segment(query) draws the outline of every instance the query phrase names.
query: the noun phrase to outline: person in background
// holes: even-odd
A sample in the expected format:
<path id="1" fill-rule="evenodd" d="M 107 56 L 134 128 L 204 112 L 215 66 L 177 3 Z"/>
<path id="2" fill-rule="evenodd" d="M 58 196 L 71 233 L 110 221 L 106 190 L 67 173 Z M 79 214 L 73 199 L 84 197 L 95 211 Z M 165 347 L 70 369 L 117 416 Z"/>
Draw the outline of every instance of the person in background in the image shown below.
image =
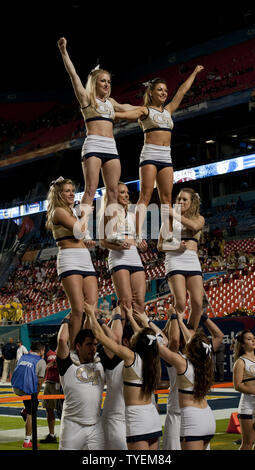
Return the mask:
<path id="1" fill-rule="evenodd" d="M 16 358 L 17 363 L 23 354 L 27 354 L 28 352 L 27 348 L 24 346 L 21 340 L 18 340 L 17 343 L 18 346 Z"/>
<path id="2" fill-rule="evenodd" d="M 3 365 L 3 370 L 1 382 L 3 383 L 7 382 L 7 381 L 10 375 L 10 380 L 11 378 L 16 365 L 16 360 L 17 350 L 18 346 L 17 345 L 12 337 L 10 337 L 8 342 L 3 346 L 2 350 L 3 360 L 4 358 Z"/>
<path id="3" fill-rule="evenodd" d="M 46 363 L 43 358 L 45 350 L 45 346 L 39 342 L 33 342 L 31 345 L 31 349 L 28 354 L 24 354 L 19 360 L 13 373 L 11 383 L 15 394 L 19 396 L 35 394 L 38 394 L 42 386 L 46 369 Z M 32 414 L 31 399 L 28 400 L 24 400 L 24 404 L 26 412 L 23 416 L 25 423 L 25 438 L 22 448 L 32 448 Z M 38 398 L 36 401 L 36 410 L 38 406 Z"/>
<path id="4" fill-rule="evenodd" d="M 215 363 L 216 373 L 215 375 L 216 381 L 223 382 L 224 382 L 224 371 L 225 351 L 225 345 L 222 343 L 217 351 L 216 350 L 215 357 Z"/>
<path id="5" fill-rule="evenodd" d="M 240 424 L 242 441 L 239 450 L 253 450 L 255 443 L 255 431 L 254 427 L 255 405 L 255 338 L 253 333 L 249 329 L 244 329 L 237 334 L 235 338 L 234 351 L 233 381 L 235 390 L 239 391 L 241 394 L 238 410 L 238 417 Z"/>
<path id="6" fill-rule="evenodd" d="M 58 395 L 60 392 L 60 383 L 59 374 L 56 361 L 56 356 L 57 338 L 55 334 L 50 340 L 49 349 L 46 354 L 46 369 L 45 380 L 44 395 Z M 48 424 L 49 432 L 45 439 L 41 439 L 39 443 L 56 443 L 57 439 L 55 433 L 55 409 L 57 409 L 57 401 L 56 397 L 51 399 L 43 399 L 42 403 L 42 407 L 46 409 L 47 420 Z"/>
<path id="7" fill-rule="evenodd" d="M 0 377 L 2 377 L 3 365 L 3 361 L 4 361 L 2 353 L 3 343 L 0 343 Z"/>

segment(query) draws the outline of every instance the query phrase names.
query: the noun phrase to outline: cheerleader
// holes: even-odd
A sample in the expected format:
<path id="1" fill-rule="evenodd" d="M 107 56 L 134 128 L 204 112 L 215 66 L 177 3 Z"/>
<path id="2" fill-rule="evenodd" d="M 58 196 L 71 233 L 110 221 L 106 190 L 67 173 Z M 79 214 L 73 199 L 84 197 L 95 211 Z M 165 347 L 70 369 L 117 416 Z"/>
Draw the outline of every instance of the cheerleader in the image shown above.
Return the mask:
<path id="1" fill-rule="evenodd" d="M 144 267 L 136 245 L 135 220 L 134 214 L 128 210 L 129 206 L 129 195 L 128 188 L 123 182 L 118 182 L 118 198 L 119 210 L 117 216 L 117 228 L 118 236 L 122 238 L 121 245 L 113 244 L 104 239 L 100 241 L 102 247 L 109 249 L 108 264 L 109 269 L 112 279 L 116 294 L 120 304 L 129 309 L 132 306 L 135 311 L 144 312 L 144 302 L 146 290 L 146 284 Z M 143 252 L 148 248 L 145 241 L 141 241 L 140 248 Z"/>
<path id="2" fill-rule="evenodd" d="M 122 377 L 123 373 L 124 361 L 109 350 L 101 345 L 99 347 L 101 361 L 104 365 L 107 390 L 106 397 L 104 403 L 102 415 L 103 424 L 105 439 L 105 450 L 127 450 L 125 415 L 125 405 L 123 391 L 123 381 Z M 113 314 L 110 328 L 99 321 L 103 330 L 106 335 L 111 338 L 119 344 L 129 346 L 130 339 L 133 335 L 133 330 L 129 323 L 125 323 L 124 329 L 121 320 L 121 308 L 118 306 L 113 310 Z"/>
<path id="3" fill-rule="evenodd" d="M 123 359 L 124 363 L 123 372 L 123 386 L 125 406 L 126 436 L 128 450 L 158 450 L 158 439 L 162 434 L 162 428 L 160 418 L 155 406 L 152 402 L 152 395 L 157 386 L 160 376 L 160 361 L 157 338 L 154 332 L 151 328 L 143 328 L 137 333 L 133 335 L 130 341 L 129 347 L 117 343 L 105 335 L 96 318 L 94 313 L 95 307 L 85 303 L 85 311 L 90 320 L 93 333 L 101 344 L 119 357 Z"/>
<path id="4" fill-rule="evenodd" d="M 172 100 L 167 105 L 168 92 L 166 80 L 160 78 L 156 78 L 144 84 L 147 87 L 144 95 L 144 105 L 134 110 L 130 110 L 126 112 L 115 112 L 115 119 L 123 119 L 138 120 L 144 134 L 144 145 L 141 152 L 140 159 L 140 195 L 137 203 L 136 222 L 138 240 L 143 239 L 142 228 L 146 213 L 146 209 L 150 202 L 153 191 L 156 183 L 161 204 L 165 204 L 169 207 L 172 203 L 173 173 L 173 168 L 171 154 L 171 137 L 173 129 L 173 123 L 172 116 L 179 107 L 185 95 L 191 87 L 198 73 L 203 70 L 203 66 L 198 65 L 184 83 L 178 89 Z M 164 219 L 163 222 L 168 227 L 170 222 Z"/>
<path id="5" fill-rule="evenodd" d="M 202 229 L 205 222 L 204 217 L 200 215 L 200 197 L 192 188 L 183 188 L 177 196 L 176 203 L 180 205 L 182 211 L 179 216 L 175 210 L 170 209 L 169 213 L 181 226 L 181 242 L 176 241 L 168 242 L 164 241 L 161 232 L 159 237 L 158 250 L 166 252 L 165 259 L 165 269 L 169 287 L 174 297 L 174 304 L 175 310 L 179 313 L 185 311 L 186 306 L 187 294 L 189 294 L 191 311 L 189 319 L 189 326 L 195 330 L 198 326 L 202 312 L 204 292 L 201 267 L 198 256 L 198 245 Z"/>
<path id="6" fill-rule="evenodd" d="M 213 347 L 210 341 L 202 329 L 198 329 L 195 333 L 187 329 L 181 316 L 177 314 L 179 325 L 184 337 L 188 341 L 185 346 L 184 350 L 184 354 L 174 352 L 167 348 L 163 345 L 159 345 L 160 356 L 169 364 L 175 367 L 177 374 L 176 381 L 178 389 L 180 412 L 180 438 L 182 450 L 206 450 L 215 433 L 216 426 L 214 417 L 211 409 L 206 400 L 206 396 L 214 382 L 214 370 Z"/>
<path id="7" fill-rule="evenodd" d="M 238 410 L 238 415 L 241 429 L 242 441 L 239 450 L 253 450 L 255 441 L 254 419 L 255 407 L 255 338 L 253 334 L 250 330 L 246 329 L 239 332 L 236 336 L 234 351 L 233 381 L 235 390 L 239 391 L 241 394 Z"/>
<path id="8" fill-rule="evenodd" d="M 98 186 L 100 171 L 101 171 L 106 189 L 108 205 L 117 203 L 117 185 L 120 177 L 121 169 L 120 161 L 113 133 L 113 124 L 115 111 L 125 111 L 134 108 L 128 104 L 122 105 L 118 103 L 110 97 L 111 91 L 111 76 L 109 72 L 101 68 L 97 67 L 89 73 L 87 82 L 84 87 L 71 60 L 67 50 L 67 40 L 63 37 L 58 40 L 58 46 L 67 72 L 71 80 L 75 95 L 80 105 L 81 110 L 85 123 L 87 135 L 82 148 L 82 166 L 85 183 L 85 191 L 81 201 L 84 204 L 92 205 L 95 194 Z M 114 241 L 117 233 L 112 233 Z"/>
<path id="9" fill-rule="evenodd" d="M 47 198 L 48 203 L 46 227 L 51 231 L 58 247 L 57 264 L 57 273 L 70 303 L 71 308 L 70 325 L 70 348 L 73 353 L 74 349 L 74 341 L 76 336 L 82 327 L 84 308 L 84 300 L 94 303 L 98 301 L 98 287 L 96 274 L 87 245 L 91 246 L 94 242 L 86 240 L 86 230 L 83 235 L 81 231 L 78 232 L 83 236 L 83 239 L 77 239 L 74 234 L 77 218 L 73 209 L 75 190 L 73 182 L 69 179 L 59 178 L 51 183 Z"/>

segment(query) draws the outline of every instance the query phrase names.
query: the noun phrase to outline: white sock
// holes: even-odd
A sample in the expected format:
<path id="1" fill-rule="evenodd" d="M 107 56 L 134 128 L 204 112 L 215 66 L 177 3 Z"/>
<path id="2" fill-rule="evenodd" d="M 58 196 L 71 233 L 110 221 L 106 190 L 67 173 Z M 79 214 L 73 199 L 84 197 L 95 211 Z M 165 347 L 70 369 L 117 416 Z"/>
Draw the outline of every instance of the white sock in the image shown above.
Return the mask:
<path id="1" fill-rule="evenodd" d="M 25 436 L 25 442 L 29 443 L 31 440 L 31 436 Z"/>

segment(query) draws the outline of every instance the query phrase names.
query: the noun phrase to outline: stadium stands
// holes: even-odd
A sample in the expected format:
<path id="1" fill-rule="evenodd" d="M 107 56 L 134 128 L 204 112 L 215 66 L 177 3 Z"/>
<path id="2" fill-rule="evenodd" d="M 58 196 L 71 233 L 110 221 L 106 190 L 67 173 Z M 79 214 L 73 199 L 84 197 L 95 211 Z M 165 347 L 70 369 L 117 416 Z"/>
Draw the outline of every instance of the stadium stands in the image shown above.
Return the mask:
<path id="1" fill-rule="evenodd" d="M 173 65 L 157 71 L 157 76 L 162 76 L 167 80 L 170 98 L 180 85 L 199 62 L 205 66 L 205 73 L 199 75 L 191 90 L 186 95 L 181 105 L 182 108 L 218 98 L 239 91 L 255 87 L 255 70 L 253 57 L 255 49 L 255 39 L 251 39 L 201 57 L 197 57 L 184 63 Z M 0 141 L 1 158 L 8 157 L 10 162 L 13 156 L 24 154 L 32 150 L 62 143 L 76 137 L 84 136 L 84 123 L 76 105 L 72 102 L 66 104 L 50 101 L 51 102 L 33 103 L 28 104 L 33 108 L 31 114 L 34 118 L 34 123 L 27 122 L 27 114 L 22 115 L 21 110 L 24 110 L 23 103 L 15 103 L 7 104 L 1 109 L 4 111 L 0 117 L 1 134 Z M 142 76 L 131 82 L 124 82 L 113 89 L 113 97 L 121 102 L 127 102 L 137 105 L 142 104 L 143 83 L 156 76 L 154 74 Z"/>
<path id="2" fill-rule="evenodd" d="M 158 71 L 156 76 L 163 77 L 167 80 L 170 93 L 174 93 L 185 79 L 189 73 L 193 71 L 197 64 L 201 64 L 205 67 L 206 73 L 198 77 L 194 85 L 183 101 L 181 107 L 184 107 L 217 98 L 221 96 L 248 88 L 253 87 L 255 83 L 255 70 L 252 55 L 255 49 L 255 39 L 251 40 L 217 51 L 209 55 L 198 57 L 180 65 L 178 64 Z M 116 99 L 123 98 L 125 102 L 129 102 L 133 104 L 140 104 L 143 91 L 143 83 L 156 77 L 154 72 L 153 74 L 144 76 L 135 82 L 131 84 L 124 83 L 115 90 Z"/>
<path id="3" fill-rule="evenodd" d="M 218 265 L 214 265 L 214 259 L 207 256 L 206 249 L 199 255 L 204 274 L 209 273 L 214 276 L 204 281 L 205 290 L 213 310 L 208 306 L 208 312 L 212 317 L 215 311 L 218 316 L 233 312 L 238 308 L 246 307 L 249 311 L 255 309 L 255 240 L 253 239 L 232 240 L 225 242 L 224 257 L 219 259 Z M 6 285 L 0 289 L 0 305 L 10 304 L 15 296 L 23 306 L 23 322 L 29 322 L 69 308 L 69 304 L 62 287 L 57 277 L 55 258 L 34 262 L 30 266 L 29 262 L 22 262 L 10 277 Z M 92 257 L 98 277 L 99 293 L 99 298 L 115 293 L 111 278 L 107 269 L 107 251 L 97 248 L 97 252 L 92 252 Z M 165 278 L 164 258 L 155 250 L 155 244 L 151 242 L 146 253 L 141 254 L 142 260 L 145 267 L 146 281 L 151 281 Z M 227 268 L 227 262 L 229 255 L 242 252 L 251 257 L 243 269 L 238 269 L 238 257 L 231 270 Z M 149 307 L 159 319 L 165 316 L 172 296 L 168 293 L 165 297 L 165 303 L 162 309 L 157 308 L 158 298 L 148 303 L 147 311 Z M 188 314 L 188 301 L 186 311 Z"/>

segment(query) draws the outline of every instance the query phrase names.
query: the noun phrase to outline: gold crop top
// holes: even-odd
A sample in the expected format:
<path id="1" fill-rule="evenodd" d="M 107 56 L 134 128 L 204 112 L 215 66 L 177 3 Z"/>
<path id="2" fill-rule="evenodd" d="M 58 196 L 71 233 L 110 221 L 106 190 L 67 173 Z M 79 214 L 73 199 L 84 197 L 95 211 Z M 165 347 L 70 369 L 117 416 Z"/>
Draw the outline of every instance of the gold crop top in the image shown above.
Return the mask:
<path id="1" fill-rule="evenodd" d="M 140 125 L 144 133 L 159 130 L 167 131 L 171 132 L 174 125 L 170 114 L 165 108 L 162 112 L 157 110 L 153 108 L 148 108 L 148 116 L 143 119 L 139 119 L 138 122 Z"/>
<path id="2" fill-rule="evenodd" d="M 142 360 L 140 356 L 136 353 L 135 352 L 134 362 L 129 366 L 124 366 L 123 369 L 123 381 L 124 385 L 126 385 L 138 387 L 142 387 L 143 380 L 142 377 Z"/>
<path id="3" fill-rule="evenodd" d="M 190 361 L 188 361 L 184 355 L 180 353 L 180 355 L 186 359 L 186 369 L 184 373 L 182 374 L 177 374 L 176 380 L 177 388 L 178 386 L 178 391 L 185 394 L 193 394 L 194 380 L 194 368 Z"/>
<path id="4" fill-rule="evenodd" d="M 53 224 L 53 226 L 52 230 L 53 236 L 56 242 L 68 239 L 75 239 L 75 238 L 72 231 L 66 228 L 61 225 L 55 224 Z"/>
<path id="5" fill-rule="evenodd" d="M 194 241 L 198 243 L 199 242 L 202 231 L 200 230 L 197 232 L 195 232 L 187 228 L 182 225 L 181 238 L 181 240 L 190 240 Z"/>
<path id="6" fill-rule="evenodd" d="M 255 380 L 255 362 L 245 357 L 242 357 L 241 355 L 240 359 L 242 359 L 244 363 L 245 367 L 244 368 L 243 378 L 242 382 L 244 383 L 253 380 Z"/>
<path id="7" fill-rule="evenodd" d="M 100 120 L 104 120 L 109 121 L 113 123 L 115 115 L 114 107 L 113 106 L 110 100 L 106 99 L 105 101 L 102 101 L 97 98 L 96 97 L 97 107 L 93 106 L 91 103 L 87 106 L 80 109 L 83 115 L 84 119 L 86 123 L 88 122 Z"/>

